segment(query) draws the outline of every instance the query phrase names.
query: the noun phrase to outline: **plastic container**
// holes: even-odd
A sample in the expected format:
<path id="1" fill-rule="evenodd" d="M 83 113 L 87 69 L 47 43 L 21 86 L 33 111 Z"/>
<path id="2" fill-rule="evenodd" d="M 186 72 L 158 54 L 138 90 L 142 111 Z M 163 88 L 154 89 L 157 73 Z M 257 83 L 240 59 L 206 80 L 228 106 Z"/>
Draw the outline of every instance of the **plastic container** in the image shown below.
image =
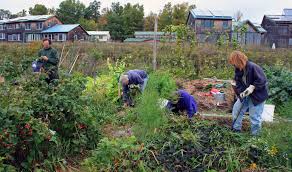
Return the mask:
<path id="1" fill-rule="evenodd" d="M 262 121 L 269 122 L 273 122 L 274 115 L 275 105 L 265 104 L 264 107 L 262 115 Z"/>
<path id="2" fill-rule="evenodd" d="M 43 63 L 39 61 L 36 61 L 32 62 L 32 68 L 34 73 L 36 73 L 40 72 L 42 67 L 43 67 Z"/>
<path id="3" fill-rule="evenodd" d="M 221 103 L 223 103 L 225 100 L 225 93 L 220 93 L 220 92 L 216 94 L 213 94 L 213 95 L 215 98 L 216 102 Z"/>

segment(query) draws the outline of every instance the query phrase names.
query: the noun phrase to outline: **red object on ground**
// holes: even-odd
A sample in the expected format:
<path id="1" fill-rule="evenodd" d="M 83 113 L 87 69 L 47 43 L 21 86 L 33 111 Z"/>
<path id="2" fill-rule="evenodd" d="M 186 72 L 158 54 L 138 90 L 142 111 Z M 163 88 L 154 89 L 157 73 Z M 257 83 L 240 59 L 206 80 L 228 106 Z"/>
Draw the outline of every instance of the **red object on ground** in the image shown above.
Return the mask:
<path id="1" fill-rule="evenodd" d="M 184 80 L 180 80 L 180 83 L 182 83 L 183 88 L 192 95 L 193 95 L 196 101 L 197 101 L 199 112 L 206 112 L 212 111 L 217 108 L 218 108 L 216 100 L 214 98 L 211 93 L 211 89 L 205 90 L 203 89 L 207 87 L 207 86 L 211 84 L 214 85 L 218 84 L 222 84 L 223 83 L 219 81 L 199 80 L 190 80 L 186 81 Z M 225 88 L 221 88 L 220 91 L 222 91 L 225 93 L 226 101 L 226 105 L 223 106 L 225 107 L 220 107 L 220 110 L 225 112 L 229 112 L 232 108 L 233 103 L 234 99 L 234 92 L 230 85 Z M 216 87 L 212 90 L 216 92 Z"/>
<path id="2" fill-rule="evenodd" d="M 216 94 L 220 93 L 220 90 L 216 89 L 217 88 L 212 88 L 210 92 L 212 94 Z"/>

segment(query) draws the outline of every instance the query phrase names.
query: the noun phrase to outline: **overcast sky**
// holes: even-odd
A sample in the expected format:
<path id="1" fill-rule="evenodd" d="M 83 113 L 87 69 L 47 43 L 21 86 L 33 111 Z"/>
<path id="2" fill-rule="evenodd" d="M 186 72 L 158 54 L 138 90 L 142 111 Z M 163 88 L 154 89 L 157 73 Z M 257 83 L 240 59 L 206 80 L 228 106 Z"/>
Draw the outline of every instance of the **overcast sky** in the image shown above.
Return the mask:
<path id="1" fill-rule="evenodd" d="M 151 11 L 158 13 L 163 7 L 166 2 L 171 2 L 174 4 L 183 2 L 187 2 L 191 4 L 196 4 L 197 8 L 201 9 L 220 10 L 229 15 L 233 16 L 236 11 L 238 10 L 242 11 L 244 15 L 244 19 L 250 19 L 251 21 L 261 23 L 264 14 L 282 14 L 282 8 L 292 8 L 292 0 L 167 0 L 106 0 L 100 0 L 102 8 L 106 7 L 110 7 L 112 2 L 119 2 L 123 4 L 128 2 L 133 3 L 139 3 L 144 5 L 145 12 L 146 16 Z M 21 11 L 23 9 L 27 9 L 37 3 L 46 5 L 48 7 L 53 7 L 57 8 L 62 0 L 0 0 L 0 9 L 7 9 L 14 13 Z M 79 0 L 87 5 L 94 0 Z"/>

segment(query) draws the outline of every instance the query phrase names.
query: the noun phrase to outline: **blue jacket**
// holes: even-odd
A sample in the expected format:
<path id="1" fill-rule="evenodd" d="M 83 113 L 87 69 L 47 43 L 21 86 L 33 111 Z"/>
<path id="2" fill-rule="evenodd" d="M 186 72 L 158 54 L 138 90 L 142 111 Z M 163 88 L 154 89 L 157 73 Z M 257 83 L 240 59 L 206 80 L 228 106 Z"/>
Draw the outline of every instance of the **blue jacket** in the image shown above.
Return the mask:
<path id="1" fill-rule="evenodd" d="M 168 107 L 172 106 L 173 107 L 177 110 L 182 111 L 186 111 L 188 115 L 189 118 L 192 118 L 193 116 L 197 111 L 197 104 L 195 100 L 192 95 L 191 95 L 187 92 L 183 90 L 178 90 L 178 92 L 180 96 L 178 102 L 176 104 L 172 104 L 170 101 L 167 106 Z"/>
<path id="2" fill-rule="evenodd" d="M 248 61 L 246 67 L 247 76 L 246 79 L 246 84 L 244 83 L 242 78 L 244 74 L 244 71 L 240 71 L 239 69 L 235 68 L 235 75 L 234 79 L 236 82 L 236 88 L 239 93 L 241 93 L 246 90 L 245 89 L 251 85 L 253 85 L 256 87 L 255 88 L 254 92 L 250 95 L 249 96 L 251 99 L 254 105 L 257 105 L 263 102 L 268 98 L 268 94 L 267 79 L 262 68 L 256 64 L 252 62 Z"/>
<path id="3" fill-rule="evenodd" d="M 129 99 L 129 94 L 128 96 L 129 89 L 129 85 L 143 85 L 144 83 L 144 79 L 148 77 L 148 76 L 146 72 L 142 70 L 134 69 L 136 70 L 130 70 L 125 74 L 128 75 L 129 82 L 128 85 L 122 85 L 123 89 L 123 99 L 124 101 L 128 101 Z"/>
<path id="4" fill-rule="evenodd" d="M 127 74 L 129 79 L 129 84 L 127 85 L 132 85 L 132 84 L 136 85 L 140 85 L 144 83 L 144 79 L 147 78 L 147 73 L 145 71 L 141 70 L 140 70 L 134 69 L 136 70 L 130 70 L 125 74 Z"/>

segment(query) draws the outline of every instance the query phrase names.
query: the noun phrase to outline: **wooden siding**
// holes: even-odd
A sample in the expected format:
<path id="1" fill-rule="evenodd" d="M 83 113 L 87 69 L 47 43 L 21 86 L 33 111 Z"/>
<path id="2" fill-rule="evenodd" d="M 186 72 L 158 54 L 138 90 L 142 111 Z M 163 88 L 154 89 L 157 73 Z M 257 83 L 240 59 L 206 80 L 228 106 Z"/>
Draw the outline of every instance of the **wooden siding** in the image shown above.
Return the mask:
<path id="1" fill-rule="evenodd" d="M 262 26 L 266 31 L 267 29 L 267 34 L 265 35 L 264 40 L 265 44 L 271 47 L 273 44 L 274 42 L 276 46 L 276 48 L 292 48 L 291 41 L 289 45 L 289 39 L 290 41 L 292 37 L 292 21 L 290 22 L 273 21 L 267 17 L 265 16 L 262 22 Z"/>

